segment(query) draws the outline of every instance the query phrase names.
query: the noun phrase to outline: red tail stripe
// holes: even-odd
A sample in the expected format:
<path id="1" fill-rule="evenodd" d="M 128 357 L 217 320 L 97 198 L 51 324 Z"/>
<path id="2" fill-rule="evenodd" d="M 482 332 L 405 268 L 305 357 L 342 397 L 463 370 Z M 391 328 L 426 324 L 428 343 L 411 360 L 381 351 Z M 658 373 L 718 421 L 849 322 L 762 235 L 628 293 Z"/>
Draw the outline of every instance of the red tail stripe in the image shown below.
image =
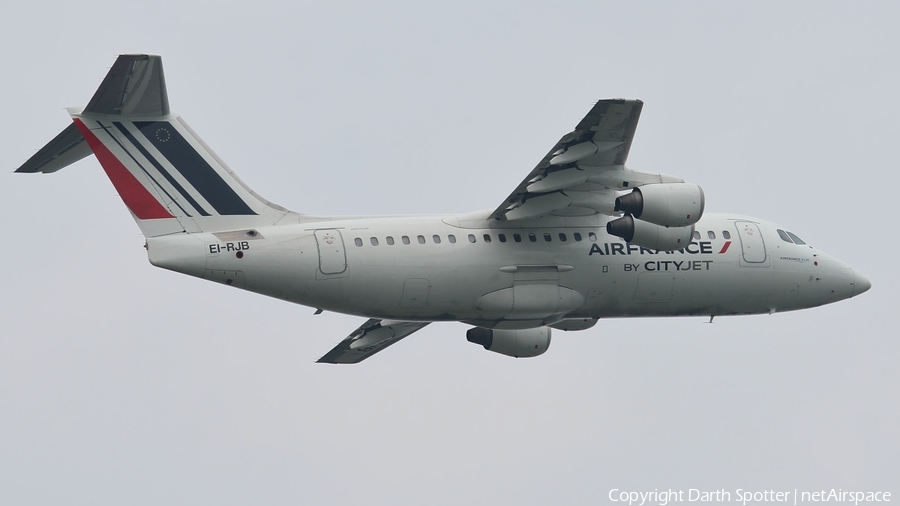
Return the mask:
<path id="1" fill-rule="evenodd" d="M 73 119 L 76 126 L 82 134 L 109 178 L 128 208 L 141 220 L 169 218 L 174 217 L 128 170 L 94 134 L 78 119 Z"/>

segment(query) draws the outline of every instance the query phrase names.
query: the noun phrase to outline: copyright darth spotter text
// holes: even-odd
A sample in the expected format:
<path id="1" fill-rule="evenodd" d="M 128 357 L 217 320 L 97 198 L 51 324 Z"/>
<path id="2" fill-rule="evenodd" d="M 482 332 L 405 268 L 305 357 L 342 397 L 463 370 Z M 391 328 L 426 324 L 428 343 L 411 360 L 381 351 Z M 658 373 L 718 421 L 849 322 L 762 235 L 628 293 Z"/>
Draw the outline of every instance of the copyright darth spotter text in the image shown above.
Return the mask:
<path id="1" fill-rule="evenodd" d="M 806 490 L 795 489 L 786 491 L 768 490 L 727 489 L 705 490 L 690 488 L 691 489 L 640 491 L 630 491 L 619 489 L 611 489 L 607 497 L 611 502 L 637 506 L 652 505 L 665 506 L 671 503 L 738 503 L 744 505 L 760 503 L 808 504 L 821 503 L 863 504 L 874 503 L 891 503 L 891 492 L 879 491 L 858 491 L 838 489 Z"/>

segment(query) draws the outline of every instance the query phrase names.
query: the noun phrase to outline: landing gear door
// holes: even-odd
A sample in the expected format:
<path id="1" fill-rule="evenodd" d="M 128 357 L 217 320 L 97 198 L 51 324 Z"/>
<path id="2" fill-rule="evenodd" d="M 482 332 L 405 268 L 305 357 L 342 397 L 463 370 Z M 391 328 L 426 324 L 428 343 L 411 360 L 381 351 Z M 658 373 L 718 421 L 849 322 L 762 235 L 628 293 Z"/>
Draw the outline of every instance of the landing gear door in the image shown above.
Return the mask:
<path id="1" fill-rule="evenodd" d="M 742 265 L 749 266 L 763 267 L 768 265 L 767 256 L 763 236 L 757 224 L 749 221 L 736 221 L 735 225 L 741 245 L 742 251 Z"/>
<path id="2" fill-rule="evenodd" d="M 315 237 L 317 244 L 319 259 L 319 269 L 322 274 L 329 275 L 341 274 L 347 272 L 347 261 L 344 245 L 340 231 L 335 229 L 328 229 L 324 230 L 315 230 Z"/>

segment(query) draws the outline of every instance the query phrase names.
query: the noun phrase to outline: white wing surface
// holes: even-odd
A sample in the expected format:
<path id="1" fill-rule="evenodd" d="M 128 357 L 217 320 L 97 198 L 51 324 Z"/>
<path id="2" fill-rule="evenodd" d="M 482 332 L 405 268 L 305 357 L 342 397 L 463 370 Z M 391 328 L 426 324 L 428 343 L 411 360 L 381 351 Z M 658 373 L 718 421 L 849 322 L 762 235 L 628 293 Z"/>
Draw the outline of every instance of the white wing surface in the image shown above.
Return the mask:
<path id="1" fill-rule="evenodd" d="M 643 104 L 640 100 L 608 99 L 597 102 L 573 131 L 563 136 L 504 202 L 490 215 L 490 219 L 503 220 L 527 219 L 547 215 L 568 216 L 589 215 L 599 213 L 617 216 L 621 214 L 615 211 L 616 191 L 628 190 L 645 184 L 684 182 L 680 179 L 669 176 L 632 171 L 624 167 L 632 142 Z"/>

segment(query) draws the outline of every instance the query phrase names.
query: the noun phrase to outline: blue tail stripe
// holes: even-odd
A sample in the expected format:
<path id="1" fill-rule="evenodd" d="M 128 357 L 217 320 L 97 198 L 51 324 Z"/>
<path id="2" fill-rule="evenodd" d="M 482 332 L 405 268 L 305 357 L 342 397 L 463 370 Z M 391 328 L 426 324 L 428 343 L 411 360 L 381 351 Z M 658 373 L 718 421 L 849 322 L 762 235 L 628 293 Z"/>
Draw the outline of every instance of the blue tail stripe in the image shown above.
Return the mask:
<path id="1" fill-rule="evenodd" d="M 105 126 L 99 121 L 97 121 L 98 124 L 109 136 L 134 162 L 141 170 L 166 196 L 173 203 L 178 207 L 185 216 L 192 217 L 168 192 L 140 163 L 124 145 L 114 136 L 110 133 L 111 127 Z"/>
<path id="2" fill-rule="evenodd" d="M 202 216 L 211 216 L 180 184 L 157 160 L 153 158 L 150 154 L 133 136 L 121 122 L 114 122 L 114 124 L 123 134 L 138 150 L 157 170 L 174 188 L 179 194 L 183 196 L 198 213 Z"/>
<path id="3" fill-rule="evenodd" d="M 219 214 L 224 215 L 257 215 L 207 162 L 169 122 L 133 122 L 142 133 L 203 197 Z"/>

